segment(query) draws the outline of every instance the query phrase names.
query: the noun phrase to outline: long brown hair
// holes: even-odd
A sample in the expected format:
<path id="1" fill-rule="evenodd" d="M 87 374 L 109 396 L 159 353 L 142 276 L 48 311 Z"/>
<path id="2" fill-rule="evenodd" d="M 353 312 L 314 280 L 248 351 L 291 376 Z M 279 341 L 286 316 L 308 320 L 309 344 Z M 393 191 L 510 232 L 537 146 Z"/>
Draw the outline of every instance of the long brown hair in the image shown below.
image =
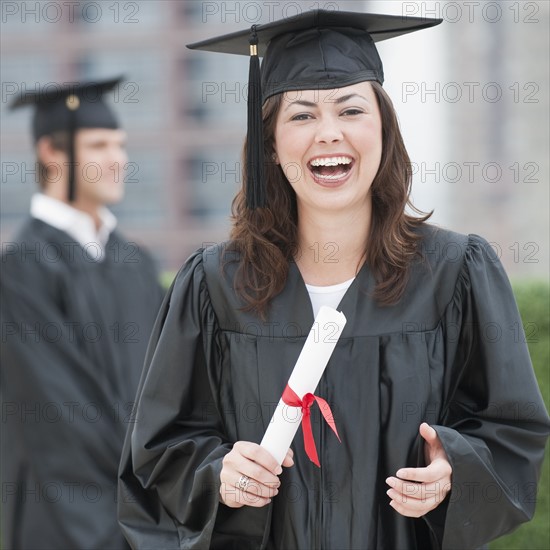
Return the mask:
<path id="1" fill-rule="evenodd" d="M 373 296 L 381 306 L 396 303 L 403 294 L 407 280 L 409 265 L 416 254 L 420 237 L 415 229 L 433 214 L 420 212 L 409 202 L 412 176 L 410 160 L 404 145 L 394 108 L 390 98 L 378 83 L 371 82 L 381 114 L 383 143 L 380 166 L 372 184 L 372 216 L 365 258 L 377 281 Z M 228 250 L 232 252 L 228 257 L 238 257 L 238 265 L 235 277 L 235 289 L 246 303 L 245 309 L 264 317 L 271 301 L 284 288 L 290 264 L 297 251 L 297 212 L 296 195 L 279 165 L 268 160 L 265 171 L 267 198 L 267 207 L 254 210 L 247 209 L 245 193 L 247 177 L 247 161 L 243 160 L 243 185 L 233 201 L 231 241 Z M 266 100 L 263 110 L 264 132 L 264 159 L 273 159 L 275 126 L 282 100 L 282 93 Z M 414 217 L 405 212 L 406 205 L 420 216 Z M 246 158 L 246 141 L 242 156 Z"/>

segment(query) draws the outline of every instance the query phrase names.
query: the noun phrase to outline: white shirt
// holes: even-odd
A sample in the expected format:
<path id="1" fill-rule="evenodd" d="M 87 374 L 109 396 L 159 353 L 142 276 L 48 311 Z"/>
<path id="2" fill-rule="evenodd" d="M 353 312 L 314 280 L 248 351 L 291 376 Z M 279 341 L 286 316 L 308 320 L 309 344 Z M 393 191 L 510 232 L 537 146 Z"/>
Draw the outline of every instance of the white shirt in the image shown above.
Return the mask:
<path id="1" fill-rule="evenodd" d="M 355 277 L 344 282 L 335 285 L 323 286 L 317 286 L 306 284 L 306 287 L 310 297 L 314 313 L 314 317 L 316 317 L 319 310 L 323 305 L 329 306 L 336 309 L 343 297 L 355 278 Z"/>
<path id="2" fill-rule="evenodd" d="M 93 219 L 90 215 L 63 202 L 38 192 L 32 196 L 30 212 L 31 216 L 65 232 L 73 238 L 83 247 L 90 259 L 101 262 L 105 254 L 105 247 L 111 233 L 117 225 L 117 221 L 114 215 L 106 208 L 101 208 L 98 213 L 102 224 L 98 230 Z"/>

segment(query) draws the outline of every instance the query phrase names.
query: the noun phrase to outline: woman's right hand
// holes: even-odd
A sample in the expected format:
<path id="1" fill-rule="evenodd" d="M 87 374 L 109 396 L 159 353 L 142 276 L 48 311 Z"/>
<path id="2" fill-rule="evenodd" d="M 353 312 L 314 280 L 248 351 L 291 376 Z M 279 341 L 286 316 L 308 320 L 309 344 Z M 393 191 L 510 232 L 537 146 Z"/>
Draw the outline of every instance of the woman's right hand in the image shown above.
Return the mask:
<path id="1" fill-rule="evenodd" d="M 271 454 L 259 445 L 255 443 L 244 441 L 239 441 L 234 444 L 233 449 L 223 458 L 223 465 L 220 475 L 221 484 L 220 491 L 220 501 L 227 506 L 233 508 L 239 508 L 243 506 L 262 507 L 270 503 L 271 498 L 278 494 L 280 483 L 278 476 L 282 473 L 282 468 Z M 281 466 L 289 467 L 294 464 L 292 450 L 289 448 Z"/>

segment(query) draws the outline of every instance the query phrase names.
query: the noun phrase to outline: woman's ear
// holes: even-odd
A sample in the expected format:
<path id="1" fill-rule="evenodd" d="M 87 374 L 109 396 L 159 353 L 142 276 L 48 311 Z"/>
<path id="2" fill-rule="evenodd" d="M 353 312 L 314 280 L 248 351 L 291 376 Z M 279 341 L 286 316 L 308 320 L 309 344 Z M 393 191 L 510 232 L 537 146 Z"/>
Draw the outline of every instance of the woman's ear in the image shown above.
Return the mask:
<path id="1" fill-rule="evenodd" d="M 277 153 L 273 152 L 272 156 L 272 160 L 275 164 L 279 165 L 280 163 Z"/>

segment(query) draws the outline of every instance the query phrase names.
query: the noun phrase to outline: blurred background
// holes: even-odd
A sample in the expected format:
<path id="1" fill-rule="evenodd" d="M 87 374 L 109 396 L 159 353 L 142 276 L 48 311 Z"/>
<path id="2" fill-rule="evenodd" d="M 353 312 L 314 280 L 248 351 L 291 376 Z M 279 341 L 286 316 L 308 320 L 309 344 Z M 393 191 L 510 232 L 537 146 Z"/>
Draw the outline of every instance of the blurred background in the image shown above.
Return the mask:
<path id="1" fill-rule="evenodd" d="M 385 87 L 393 99 L 415 172 L 413 197 L 418 208 L 435 211 L 433 221 L 455 231 L 480 233 L 493 244 L 511 276 L 548 277 L 549 264 L 549 34 L 550 2 L 523 2 L 279 1 L 142 0 L 138 1 L 36 1 L 2 2 L 1 65 L 2 101 L 1 134 L 1 227 L 3 243 L 8 240 L 27 213 L 31 194 L 36 190 L 36 174 L 30 129 L 31 109 L 8 112 L 6 106 L 16 93 L 53 83 L 73 82 L 125 74 L 127 79 L 110 98 L 129 134 L 130 163 L 126 172 L 126 199 L 114 208 L 121 227 L 131 239 L 152 249 L 163 270 L 176 270 L 190 253 L 205 242 L 218 242 L 227 238 L 231 199 L 240 183 L 241 150 L 245 132 L 248 58 L 187 50 L 186 43 L 294 15 L 308 9 L 359 10 L 445 19 L 441 26 L 378 44 L 386 75 Z"/>
<path id="2" fill-rule="evenodd" d="M 295 15 L 311 9 L 366 11 L 445 19 L 441 26 L 378 44 L 386 75 L 385 87 L 394 102 L 414 169 L 413 198 L 417 208 L 435 211 L 432 221 L 455 231 L 480 234 L 491 242 L 513 280 L 525 323 L 536 330 L 528 334 L 530 349 L 546 399 L 549 385 L 548 358 L 549 194 L 549 57 L 550 1 L 407 2 L 403 1 L 216 1 L 202 0 L 1 1 L 0 76 L 2 91 L 0 138 L 1 177 L 0 196 L 1 242 L 4 247 L 28 213 L 30 197 L 38 187 L 30 128 L 31 109 L 9 112 L 6 105 L 22 90 L 35 90 L 43 85 L 125 75 L 127 79 L 110 98 L 130 138 L 125 200 L 113 209 L 126 236 L 150 249 L 164 273 L 173 273 L 196 247 L 227 239 L 231 200 L 241 181 L 241 153 L 246 123 L 248 58 L 187 50 L 186 43 Z M 547 472 L 539 497 L 540 519 L 492 548 L 550 548 Z"/>

